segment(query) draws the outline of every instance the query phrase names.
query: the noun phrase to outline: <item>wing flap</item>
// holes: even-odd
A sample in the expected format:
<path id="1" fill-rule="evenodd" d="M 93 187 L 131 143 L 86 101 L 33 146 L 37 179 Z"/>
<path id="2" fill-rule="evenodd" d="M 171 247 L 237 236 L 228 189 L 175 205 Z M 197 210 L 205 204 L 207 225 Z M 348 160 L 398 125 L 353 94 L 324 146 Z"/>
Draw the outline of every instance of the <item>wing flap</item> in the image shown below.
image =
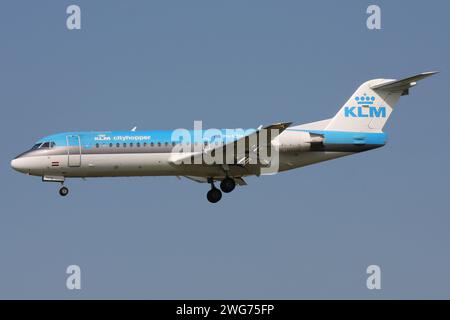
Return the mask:
<path id="1" fill-rule="evenodd" d="M 260 135 L 264 130 L 267 135 L 267 147 L 270 147 L 271 140 L 275 138 L 291 125 L 293 122 L 281 122 L 279 123 L 272 124 L 265 126 L 261 126 L 255 131 L 238 139 L 225 144 L 220 144 L 211 148 L 206 148 L 201 152 L 194 154 L 185 155 L 181 154 L 178 156 L 174 157 L 172 163 L 177 164 L 181 163 L 186 164 L 184 160 L 190 159 L 190 164 L 202 163 L 202 161 L 194 161 L 199 157 L 207 156 L 212 157 L 217 153 L 225 155 L 226 160 L 226 150 L 240 150 L 240 145 L 246 146 L 242 152 L 234 152 L 234 162 L 226 164 L 233 165 L 235 164 L 243 166 L 249 163 L 250 155 L 257 153 L 258 149 L 262 147 L 259 143 L 258 135 Z"/>

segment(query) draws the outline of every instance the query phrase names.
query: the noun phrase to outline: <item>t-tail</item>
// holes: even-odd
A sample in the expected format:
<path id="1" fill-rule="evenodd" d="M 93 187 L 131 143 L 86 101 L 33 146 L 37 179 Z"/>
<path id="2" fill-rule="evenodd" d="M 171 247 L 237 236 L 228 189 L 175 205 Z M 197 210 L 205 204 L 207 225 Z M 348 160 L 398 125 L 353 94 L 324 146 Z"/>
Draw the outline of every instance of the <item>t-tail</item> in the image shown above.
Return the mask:
<path id="1" fill-rule="evenodd" d="M 325 130 L 336 131 L 369 132 L 381 132 L 384 126 L 392 112 L 396 103 L 402 95 L 408 95 L 411 87 L 415 86 L 418 81 L 437 73 L 438 72 L 426 72 L 414 76 L 399 80 L 387 79 L 378 79 L 370 80 L 362 84 L 328 124 Z"/>

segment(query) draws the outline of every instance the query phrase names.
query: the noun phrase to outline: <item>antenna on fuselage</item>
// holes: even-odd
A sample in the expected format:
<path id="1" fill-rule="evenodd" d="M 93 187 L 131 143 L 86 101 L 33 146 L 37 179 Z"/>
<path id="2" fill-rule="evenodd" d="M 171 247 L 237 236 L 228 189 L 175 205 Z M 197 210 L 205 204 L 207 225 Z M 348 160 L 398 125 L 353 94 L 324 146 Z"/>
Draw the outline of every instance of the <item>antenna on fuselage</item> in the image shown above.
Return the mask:
<path id="1" fill-rule="evenodd" d="M 131 129 L 132 132 L 136 131 L 137 127 L 136 126 Z"/>

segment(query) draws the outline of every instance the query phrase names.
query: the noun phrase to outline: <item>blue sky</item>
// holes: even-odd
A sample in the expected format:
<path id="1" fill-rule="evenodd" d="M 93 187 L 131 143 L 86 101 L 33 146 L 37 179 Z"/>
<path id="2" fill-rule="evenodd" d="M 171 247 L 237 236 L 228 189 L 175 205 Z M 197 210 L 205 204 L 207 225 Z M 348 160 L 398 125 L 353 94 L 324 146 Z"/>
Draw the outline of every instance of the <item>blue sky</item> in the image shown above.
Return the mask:
<path id="1" fill-rule="evenodd" d="M 196 1 L 2 1 L 0 13 L 0 89 L 2 151 L 1 155 L 0 298 L 365 298 L 450 298 L 449 214 L 448 205 L 449 176 L 449 110 L 446 96 L 449 83 L 450 51 L 447 1 Z M 142 130 L 192 128 L 194 120 L 202 120 L 204 127 L 253 127 L 279 121 L 292 121 L 299 124 L 332 117 L 361 83 L 372 78 L 398 78 L 436 69 L 441 73 L 418 84 L 407 97 L 402 97 L 385 129 L 390 139 L 384 148 L 268 177 L 248 178 L 249 185 L 225 196 L 216 206 L 205 201 L 206 185 L 169 177 L 69 180 L 70 196 L 62 199 L 57 193 L 58 185 L 20 174 L 10 169 L 10 160 L 43 136 L 64 131 L 93 130 L 126 130 L 135 126 Z M 82 30 L 69 32 L 66 27 L 66 6 L 77 3 L 82 10 Z M 78 264 L 82 271 L 82 291 L 68 291 L 65 286 L 67 265 Z M 366 6 L 376 3 L 382 8 L 382 30 L 373 31 L 366 29 Z M 382 290 L 367 290 L 365 268 L 374 263 L 382 269 Z"/>

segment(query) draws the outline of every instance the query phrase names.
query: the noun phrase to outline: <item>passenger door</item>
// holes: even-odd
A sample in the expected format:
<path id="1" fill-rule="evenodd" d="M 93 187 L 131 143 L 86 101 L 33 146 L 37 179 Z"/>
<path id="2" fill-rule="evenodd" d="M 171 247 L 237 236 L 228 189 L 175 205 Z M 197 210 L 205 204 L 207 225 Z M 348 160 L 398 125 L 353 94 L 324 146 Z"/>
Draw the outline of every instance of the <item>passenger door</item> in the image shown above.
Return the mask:
<path id="1" fill-rule="evenodd" d="M 68 166 L 71 167 L 80 167 L 81 165 L 81 144 L 79 135 L 69 135 L 67 136 L 66 136 L 68 151 Z"/>

